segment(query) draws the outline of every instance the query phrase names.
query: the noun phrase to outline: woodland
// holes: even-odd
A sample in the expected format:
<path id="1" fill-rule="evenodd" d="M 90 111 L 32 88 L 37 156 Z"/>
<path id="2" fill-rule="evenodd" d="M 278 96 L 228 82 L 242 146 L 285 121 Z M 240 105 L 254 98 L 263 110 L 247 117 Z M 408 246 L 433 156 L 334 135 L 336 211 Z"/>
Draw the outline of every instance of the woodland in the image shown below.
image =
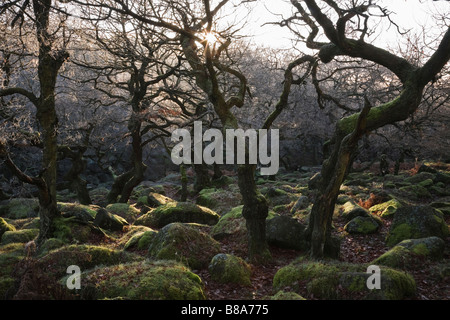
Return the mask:
<path id="1" fill-rule="evenodd" d="M 0 11 L 0 300 L 450 300 L 450 85 L 450 1 L 407 0 L 427 18 L 407 25 L 385 0 L 1 0 Z M 174 163 L 172 155 L 178 140 L 172 137 L 177 128 L 194 136 L 197 130 L 224 133 L 228 130 L 278 130 L 279 141 L 271 140 L 269 152 L 278 151 L 279 168 L 276 174 L 264 175 L 265 161 L 254 162 L 249 140 L 244 146 L 244 161 L 232 163 L 226 161 Z M 262 44 L 251 31 L 253 26 L 274 28 L 288 34 L 288 46 L 277 47 L 268 35 Z M 198 145 L 192 144 L 193 160 Z M 278 13 L 277 4 L 288 9 Z M 209 146 L 205 137 L 200 147 Z"/>

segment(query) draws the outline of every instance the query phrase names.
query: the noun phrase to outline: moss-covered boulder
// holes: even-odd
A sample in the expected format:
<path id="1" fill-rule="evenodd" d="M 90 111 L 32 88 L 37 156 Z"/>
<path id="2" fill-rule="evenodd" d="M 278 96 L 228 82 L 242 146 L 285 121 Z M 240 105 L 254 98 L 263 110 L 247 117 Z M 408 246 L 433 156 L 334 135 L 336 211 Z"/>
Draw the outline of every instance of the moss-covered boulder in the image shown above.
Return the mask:
<path id="1" fill-rule="evenodd" d="M 71 217 L 67 218 L 63 217 L 60 217 L 54 220 L 54 229 L 53 237 L 61 240 L 66 243 L 87 243 L 95 231 L 93 224 L 81 222 L 75 217 Z"/>
<path id="2" fill-rule="evenodd" d="M 440 260 L 444 255 L 445 243 L 441 238 L 435 237 L 428 237 L 428 238 L 404 240 L 374 260 L 371 264 L 380 265 L 396 268 L 415 268 L 418 259 Z"/>
<path id="3" fill-rule="evenodd" d="M 133 189 L 132 193 L 130 198 L 136 200 L 142 197 L 149 195 L 149 193 L 157 193 L 162 195 L 166 195 L 166 191 L 164 185 L 158 183 L 154 183 L 146 181 L 145 181 Z"/>
<path id="4" fill-rule="evenodd" d="M 219 221 L 213 227 L 210 232 L 210 234 L 214 239 L 219 240 L 232 235 L 238 236 L 242 236 L 246 237 L 247 233 L 246 225 L 246 221 L 242 214 L 243 205 L 241 205 L 231 209 L 230 211 L 221 217 Z M 272 219 L 277 215 L 270 209 L 266 221 Z"/>
<path id="5" fill-rule="evenodd" d="M 2 236 L 6 231 L 16 231 L 16 228 L 12 225 L 8 223 L 2 218 L 0 216 L 0 240 Z"/>
<path id="6" fill-rule="evenodd" d="M 261 193 L 265 196 L 270 206 L 275 206 L 285 204 L 289 204 L 293 202 L 297 201 L 300 195 L 296 193 L 294 193 L 288 192 L 282 189 L 270 187 L 266 189 L 261 189 Z"/>
<path id="7" fill-rule="evenodd" d="M 63 240 L 56 238 L 50 238 L 46 240 L 45 241 L 41 246 L 40 246 L 38 254 L 41 256 L 43 256 L 54 250 L 58 249 L 66 245 L 66 244 Z"/>
<path id="8" fill-rule="evenodd" d="M 119 248 L 124 249 L 126 244 L 128 243 L 131 238 L 137 234 L 141 233 L 141 234 L 146 231 L 150 231 L 154 229 L 144 226 L 128 225 L 130 226 L 125 227 L 122 234 L 117 234 L 121 237 L 117 239 L 117 248 Z"/>
<path id="9" fill-rule="evenodd" d="M 242 202 L 242 197 L 238 189 L 230 187 L 226 189 L 218 188 L 210 188 L 202 189 L 199 193 L 196 200 L 196 204 L 212 209 L 220 215 L 227 213 L 230 209 L 241 204 Z"/>
<path id="10" fill-rule="evenodd" d="M 430 206 L 405 206 L 398 209 L 391 225 L 386 240 L 387 246 L 393 246 L 402 241 L 402 240 L 423 238 L 435 236 L 445 239 L 449 234 L 449 230 L 442 213 Z"/>
<path id="11" fill-rule="evenodd" d="M 221 283 L 232 283 L 244 285 L 251 285 L 251 268 L 242 258 L 229 254 L 225 254 L 221 253 L 214 256 L 209 265 L 208 268 L 212 280 Z"/>
<path id="12" fill-rule="evenodd" d="M 134 205 L 131 205 L 127 203 L 114 203 L 106 206 L 106 210 L 110 213 L 118 216 L 124 218 L 127 222 L 131 223 L 136 220 L 136 219 L 140 213 L 140 209 L 139 211 Z"/>
<path id="13" fill-rule="evenodd" d="M 437 209 L 443 213 L 445 215 L 450 215 L 450 202 L 442 201 L 435 201 L 430 204 L 433 208 Z"/>
<path id="14" fill-rule="evenodd" d="M 21 229 L 23 230 L 11 231 L 7 231 L 3 233 L 0 243 L 3 245 L 11 243 L 26 243 L 32 240 L 37 237 L 39 233 L 39 229 Z"/>
<path id="15" fill-rule="evenodd" d="M 11 244 L 1 245 L 0 248 L 0 277 L 12 276 L 11 275 L 16 266 L 25 256 L 24 243 L 9 243 Z"/>
<path id="16" fill-rule="evenodd" d="M 34 198 L 13 198 L 0 207 L 0 216 L 12 219 L 20 219 L 34 217 L 38 217 L 39 208 L 39 204 L 38 199 Z"/>
<path id="17" fill-rule="evenodd" d="M 13 276 L 13 272 L 20 261 L 24 259 L 25 255 L 24 244 L 22 243 L 13 243 L 9 244 L 0 246 L 0 300 L 11 299 L 16 291 L 15 284 L 16 286 L 16 280 Z"/>
<path id="18" fill-rule="evenodd" d="M 9 276 L 5 276 L 7 277 L 0 277 L 0 300 L 8 300 L 13 297 L 13 293 L 15 292 L 15 287 L 16 279 L 13 278 Z"/>
<path id="19" fill-rule="evenodd" d="M 275 216 L 275 217 L 266 221 L 266 238 L 268 243 L 275 246 L 282 248 L 300 250 L 306 250 L 310 247 L 309 243 L 306 239 L 305 230 L 305 226 L 296 219 L 286 216 Z"/>
<path id="20" fill-rule="evenodd" d="M 103 246 L 87 245 L 68 245 L 52 251 L 40 257 L 37 263 L 44 270 L 57 278 L 60 278 L 66 275 L 68 266 L 73 265 L 77 265 L 83 271 L 102 265 L 105 266 L 137 261 L 141 261 L 144 259 L 142 256 L 128 252 L 107 248 Z"/>
<path id="21" fill-rule="evenodd" d="M 207 267 L 212 258 L 220 252 L 220 244 L 212 238 L 205 232 L 201 231 L 202 227 L 190 224 L 178 223 L 171 223 L 160 229 L 156 236 L 154 236 L 149 246 L 148 253 L 151 258 L 166 260 L 177 260 L 182 262 L 194 269 L 199 269 Z"/>
<path id="22" fill-rule="evenodd" d="M 96 205 L 84 205 L 76 203 L 72 203 L 58 202 L 57 206 L 60 211 L 62 216 L 67 218 L 71 217 L 75 217 L 81 221 L 87 222 L 94 221 L 96 215 L 100 207 Z"/>
<path id="23" fill-rule="evenodd" d="M 406 178 L 404 181 L 410 184 L 419 184 L 426 180 L 432 180 L 432 182 L 435 178 L 435 174 L 434 173 L 426 172 L 420 172 L 412 176 Z"/>
<path id="24" fill-rule="evenodd" d="M 145 195 L 138 198 L 138 204 L 140 204 L 155 208 L 168 203 L 176 201 L 166 196 L 159 193 L 153 192 L 151 192 L 147 195 Z"/>
<path id="25" fill-rule="evenodd" d="M 110 189 L 109 187 L 102 186 L 98 186 L 98 187 L 89 191 L 89 195 L 93 203 L 105 203 L 105 205 L 107 204 L 106 201 L 108 193 L 109 195 Z"/>
<path id="26" fill-rule="evenodd" d="M 373 274 L 368 271 L 368 265 L 354 264 L 345 263 L 334 261 L 309 261 L 305 258 L 299 258 L 290 264 L 278 270 L 273 279 L 273 288 L 275 292 L 287 288 L 296 292 L 303 296 L 308 297 L 312 296 L 319 299 L 379 299 L 398 300 L 413 296 L 416 289 L 415 281 L 409 274 L 385 267 L 380 267 L 380 279 L 381 289 L 369 289 L 367 285 L 367 280 Z"/>
<path id="27" fill-rule="evenodd" d="M 419 200 L 428 199 L 432 197 L 430 191 L 426 188 L 418 184 L 414 184 L 416 185 L 411 185 L 400 187 L 399 190 L 404 193 L 407 197 L 413 200 Z"/>
<path id="28" fill-rule="evenodd" d="M 235 207 L 228 212 L 219 219 L 218 223 L 213 226 L 210 233 L 213 238 L 219 240 L 231 235 L 236 234 L 241 234 L 246 232 L 246 224 L 245 219 L 242 214 L 243 205 Z"/>
<path id="29" fill-rule="evenodd" d="M 126 243 L 124 247 L 124 250 L 128 250 L 134 248 L 138 250 L 148 250 L 148 248 L 151 242 L 158 232 L 149 228 L 151 230 L 143 231 L 134 234 Z"/>
<path id="30" fill-rule="evenodd" d="M 344 226 L 344 230 L 351 234 L 370 234 L 375 233 L 379 230 L 380 226 L 380 224 L 374 217 L 368 216 L 357 216 L 351 220 Z"/>
<path id="31" fill-rule="evenodd" d="M 310 202 L 308 197 L 303 195 L 301 195 L 297 200 L 294 205 L 293 205 L 291 210 L 291 214 L 295 214 L 298 211 L 306 209 L 311 203 Z"/>
<path id="32" fill-rule="evenodd" d="M 101 208 L 98 212 L 93 223 L 95 225 L 103 229 L 111 231 L 122 231 L 124 227 L 124 226 L 128 225 L 128 223 L 125 219 L 120 216 L 113 214 L 109 212 L 105 209 Z"/>
<path id="33" fill-rule="evenodd" d="M 402 206 L 401 202 L 396 199 L 392 199 L 390 200 L 373 206 L 369 208 L 370 212 L 378 215 L 384 218 L 393 216 L 398 209 L 398 208 L 403 207 Z"/>
<path id="34" fill-rule="evenodd" d="M 199 276 L 193 273 L 185 266 L 174 261 L 142 261 L 133 263 L 123 264 L 107 267 L 99 268 L 82 274 L 83 283 L 81 295 L 85 299 L 110 299 L 119 298 L 133 300 L 201 300 L 206 299 L 203 289 L 203 284 Z"/>
<path id="35" fill-rule="evenodd" d="M 340 208 L 341 212 L 340 213 L 342 217 L 343 217 L 345 221 L 349 221 L 353 219 L 358 216 L 362 217 L 366 217 L 369 216 L 369 211 L 364 208 L 358 205 L 353 201 L 352 200 L 347 202 Z"/>
<path id="36" fill-rule="evenodd" d="M 274 295 L 268 298 L 271 300 L 298 300 L 302 301 L 307 299 L 304 298 L 300 295 L 294 292 L 290 291 L 286 291 L 280 290 Z"/>
<path id="37" fill-rule="evenodd" d="M 195 223 L 213 225 L 217 223 L 220 217 L 216 212 L 208 208 L 187 202 L 171 202 L 158 207 L 148 212 L 140 217 L 135 221 L 135 225 L 142 225 L 154 228 L 161 228 L 168 224 L 176 222 L 189 223 Z"/>

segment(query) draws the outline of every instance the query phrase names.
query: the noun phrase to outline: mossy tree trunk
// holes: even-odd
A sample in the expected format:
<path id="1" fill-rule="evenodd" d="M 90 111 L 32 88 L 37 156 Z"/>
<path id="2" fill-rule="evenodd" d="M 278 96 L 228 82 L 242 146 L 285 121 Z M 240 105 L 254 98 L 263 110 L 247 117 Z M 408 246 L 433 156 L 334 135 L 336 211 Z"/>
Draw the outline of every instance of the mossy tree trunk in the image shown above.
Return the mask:
<path id="1" fill-rule="evenodd" d="M 128 202 L 133 190 L 143 179 L 146 168 L 146 166 L 143 162 L 143 153 L 141 129 L 142 123 L 135 111 L 133 110 L 133 115 L 129 118 L 128 128 L 130 132 L 132 140 L 131 142 L 132 148 L 132 169 L 116 177 L 107 198 L 108 203 L 116 203 L 114 202 L 124 203 Z M 140 109 L 137 105 L 134 109 Z"/>
<path id="2" fill-rule="evenodd" d="M 40 230 L 37 243 L 42 244 L 44 240 L 52 236 L 54 227 L 53 222 L 59 215 L 56 197 L 57 167 L 57 137 L 58 121 L 55 106 L 55 91 L 57 78 L 60 68 L 69 56 L 65 49 L 55 50 L 54 45 L 55 35 L 51 33 L 49 23 L 53 5 L 52 0 L 34 0 L 26 3 L 20 9 L 17 18 L 30 15 L 27 11 L 31 6 L 36 37 L 38 45 L 38 62 L 37 73 L 39 85 L 39 96 L 22 88 L 8 88 L 0 90 L 0 96 L 19 94 L 28 98 L 36 108 L 36 118 L 40 128 L 42 143 L 42 171 L 38 178 L 25 175 L 18 167 L 17 168 L 7 154 L 7 162 L 21 181 L 36 185 L 39 191 L 40 217 Z M 3 156 L 7 150 L 3 147 Z"/>
<path id="3" fill-rule="evenodd" d="M 203 189 L 208 187 L 211 183 L 211 179 L 209 173 L 208 168 L 206 164 L 202 163 L 203 164 L 195 164 L 193 165 L 195 173 L 194 187 L 194 191 L 198 193 L 199 192 Z"/>
<path id="4" fill-rule="evenodd" d="M 145 114 L 154 99 L 158 98 L 161 92 L 160 87 L 165 86 L 164 81 L 176 73 L 181 63 L 179 59 L 176 65 L 170 66 L 162 59 L 167 59 L 163 51 L 160 57 L 156 52 L 164 49 L 163 43 L 156 43 L 151 45 L 153 39 L 143 38 L 142 42 L 146 43 L 145 47 L 148 51 L 146 56 L 142 52 L 133 47 L 125 46 L 122 48 L 120 46 L 118 52 L 106 46 L 106 50 L 110 50 L 121 59 L 125 59 L 124 64 L 131 66 L 126 70 L 131 77 L 127 83 L 128 97 L 124 98 L 123 101 L 129 102 L 131 109 L 131 115 L 128 121 L 128 128 L 131 139 L 132 152 L 131 157 L 132 166 L 130 170 L 116 177 L 107 198 L 108 203 L 112 203 L 117 202 L 124 203 L 128 202 L 134 188 L 143 180 L 145 172 L 147 168 L 143 161 L 143 152 L 145 144 L 159 136 L 168 135 L 165 129 L 171 125 L 172 123 L 161 115 L 156 116 L 159 121 L 152 121 L 151 118 L 147 119 Z M 143 137 L 149 130 L 160 130 L 163 134 L 156 135 L 144 142 Z M 120 37 L 125 37 L 125 43 L 129 33 L 126 32 L 120 35 Z M 154 74 L 158 74 L 148 79 L 150 74 Z M 124 47 L 127 55 L 123 55 Z M 140 31 L 138 36 L 144 36 Z M 160 123 L 163 119 L 166 123 Z M 127 29 L 124 25 L 122 29 Z"/>
<path id="5" fill-rule="evenodd" d="M 221 121 L 223 128 L 223 132 L 227 129 L 238 129 L 237 121 L 230 109 L 235 106 L 242 107 L 246 88 L 246 80 L 244 76 L 237 71 L 221 64 L 213 57 L 218 57 L 221 53 L 215 52 L 207 45 L 203 48 L 206 62 L 202 62 L 201 53 L 196 44 L 194 38 L 188 37 L 182 34 L 181 41 L 183 51 L 190 65 L 197 84 L 207 95 Z M 243 164 L 238 166 L 238 182 L 241 194 L 243 195 L 243 214 L 245 218 L 248 232 L 248 255 L 251 261 L 260 261 L 262 257 L 266 259 L 271 256 L 266 241 L 265 228 L 265 222 L 268 212 L 268 208 L 267 203 L 264 198 L 259 192 L 254 180 L 255 165 Z M 239 95 L 233 96 L 226 100 L 223 93 L 219 88 L 217 70 L 227 73 L 238 78 L 240 85 Z M 226 50 L 226 44 L 218 50 Z"/>
<path id="6" fill-rule="evenodd" d="M 87 149 L 88 148 L 90 136 L 94 127 L 91 125 L 86 131 L 83 141 L 78 146 L 65 146 L 67 145 L 58 146 L 58 153 L 60 156 L 59 160 L 67 158 L 71 159 L 72 166 L 62 179 L 66 182 L 57 188 L 60 189 L 70 189 L 75 192 L 76 192 L 78 200 L 81 204 L 87 205 L 92 203 L 87 187 L 87 181 L 81 178 L 81 174 L 86 170 L 86 161 L 83 156 Z"/>
<path id="7" fill-rule="evenodd" d="M 59 159 L 69 158 L 71 159 L 72 165 L 68 172 L 64 175 L 63 179 L 65 182 L 57 186 L 59 190 L 64 189 L 70 189 L 77 194 L 78 201 L 82 204 L 87 205 L 92 203 L 89 193 L 87 189 L 87 184 L 86 180 L 82 179 L 80 176 L 86 168 L 86 161 L 83 157 L 84 152 L 86 151 L 86 147 L 80 147 L 58 146 L 58 152 L 63 155 Z"/>

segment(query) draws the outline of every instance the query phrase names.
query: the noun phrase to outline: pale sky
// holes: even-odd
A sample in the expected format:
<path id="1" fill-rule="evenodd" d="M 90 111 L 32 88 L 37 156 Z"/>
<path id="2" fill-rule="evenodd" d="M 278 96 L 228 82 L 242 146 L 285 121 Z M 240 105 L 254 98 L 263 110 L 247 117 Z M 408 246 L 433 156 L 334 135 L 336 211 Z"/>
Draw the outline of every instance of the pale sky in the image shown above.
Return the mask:
<path id="1" fill-rule="evenodd" d="M 293 36 L 288 29 L 277 26 L 262 26 L 265 22 L 276 21 L 281 21 L 281 15 L 285 18 L 290 17 L 293 7 L 288 0 L 259 0 L 257 6 L 251 15 L 252 25 L 248 27 L 254 35 L 254 41 L 258 44 L 269 44 L 273 47 L 280 48 L 291 48 L 291 43 L 289 38 Z M 414 0 L 379 0 L 375 3 L 393 12 L 392 18 L 398 25 L 407 29 L 412 28 L 416 28 L 420 25 L 425 25 L 429 28 L 436 28 L 432 23 L 432 13 L 443 13 L 450 17 L 450 1 Z M 395 45 L 398 41 L 398 34 L 394 27 L 387 29 L 378 27 L 379 33 L 375 43 L 383 43 L 387 40 L 390 46 Z"/>

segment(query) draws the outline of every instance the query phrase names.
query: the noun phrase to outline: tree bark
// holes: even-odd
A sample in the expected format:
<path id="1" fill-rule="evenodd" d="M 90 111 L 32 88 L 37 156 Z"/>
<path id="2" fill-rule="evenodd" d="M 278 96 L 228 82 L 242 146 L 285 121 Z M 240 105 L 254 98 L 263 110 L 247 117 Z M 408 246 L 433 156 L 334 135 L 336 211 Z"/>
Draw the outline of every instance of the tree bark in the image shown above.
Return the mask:
<path id="1" fill-rule="evenodd" d="M 62 184 L 58 189 L 70 189 L 77 193 L 77 197 L 80 204 L 88 205 L 92 203 L 89 193 L 87 189 L 87 182 L 79 176 L 84 171 L 86 167 L 86 163 L 83 157 L 84 152 L 86 151 L 86 147 L 77 147 L 73 148 L 66 146 L 59 146 L 58 149 L 59 153 L 61 153 L 63 158 L 71 158 L 72 166 L 68 172 L 64 175 L 63 180 L 68 181 Z"/>
<path id="2" fill-rule="evenodd" d="M 38 70 L 38 76 L 40 87 L 40 96 L 35 104 L 37 111 L 36 116 L 41 129 L 43 144 L 43 156 L 42 160 L 43 172 L 42 176 L 45 187 L 41 186 L 39 189 L 40 217 L 40 231 L 37 242 L 38 246 L 44 242 L 47 238 L 51 237 L 54 229 L 53 224 L 53 220 L 60 215 L 57 208 L 56 192 L 57 172 L 57 131 L 58 121 L 55 106 L 55 90 L 58 73 L 62 65 L 69 55 L 65 50 L 58 51 L 52 50 L 53 40 L 53 36 L 48 31 L 52 0 L 33 0 L 33 6 L 35 19 L 36 34 L 39 45 Z"/>
<path id="3" fill-rule="evenodd" d="M 209 175 L 208 168 L 204 163 L 202 164 L 195 164 L 193 165 L 195 173 L 194 190 L 197 193 L 201 191 L 203 189 L 208 187 L 211 183 L 211 179 Z"/>
<path id="4" fill-rule="evenodd" d="M 132 139 L 132 158 L 133 168 L 130 170 L 119 176 L 115 179 L 112 187 L 107 197 L 108 203 L 116 203 L 114 202 L 124 203 L 128 202 L 133 190 L 143 179 L 146 166 L 142 161 L 143 153 L 141 130 L 141 122 L 134 113 L 130 118 L 128 126 Z"/>
<path id="5" fill-rule="evenodd" d="M 245 164 L 245 165 L 238 165 L 238 183 L 243 200 L 243 207 L 242 214 L 246 221 L 246 226 L 248 234 L 248 255 L 250 260 L 256 263 L 262 263 L 271 259 L 271 256 L 266 239 L 266 219 L 268 215 L 268 205 L 266 200 L 257 188 L 254 177 L 256 165 Z"/>

